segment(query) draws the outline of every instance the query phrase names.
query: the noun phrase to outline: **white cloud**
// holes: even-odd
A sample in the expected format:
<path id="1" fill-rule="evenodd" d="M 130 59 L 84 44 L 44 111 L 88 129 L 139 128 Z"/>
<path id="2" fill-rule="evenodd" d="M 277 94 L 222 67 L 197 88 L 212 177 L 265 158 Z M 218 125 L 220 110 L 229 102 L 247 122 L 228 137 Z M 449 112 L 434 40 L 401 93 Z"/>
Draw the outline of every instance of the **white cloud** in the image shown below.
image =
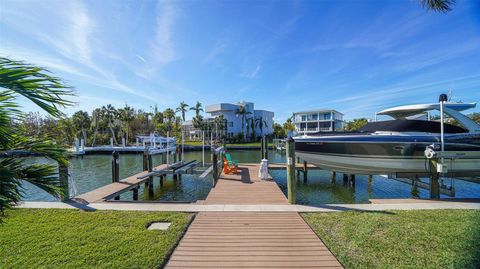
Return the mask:
<path id="1" fill-rule="evenodd" d="M 253 70 L 247 71 L 244 72 L 240 74 L 240 76 L 246 78 L 251 79 L 255 78 L 261 69 L 263 67 L 259 64 L 257 64 Z"/>

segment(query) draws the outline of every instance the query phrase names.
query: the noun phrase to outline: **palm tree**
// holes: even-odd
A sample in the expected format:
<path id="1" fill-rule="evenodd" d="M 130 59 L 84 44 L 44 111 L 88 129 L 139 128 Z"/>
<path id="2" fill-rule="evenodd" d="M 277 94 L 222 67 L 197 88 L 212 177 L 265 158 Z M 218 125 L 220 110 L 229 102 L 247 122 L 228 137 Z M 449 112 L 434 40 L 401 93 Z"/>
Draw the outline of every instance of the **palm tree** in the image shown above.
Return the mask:
<path id="1" fill-rule="evenodd" d="M 456 1 L 454 0 L 419 0 L 421 5 L 425 8 L 431 10 L 445 13 L 449 11 L 451 11 L 452 7 L 454 6 Z"/>
<path id="2" fill-rule="evenodd" d="M 76 130 L 80 130 L 81 133 L 85 142 L 87 141 L 87 130 L 91 124 L 91 120 L 87 112 L 81 110 L 76 112 L 72 115 L 72 121 Z"/>
<path id="3" fill-rule="evenodd" d="M 109 129 L 110 129 L 113 140 L 115 144 L 118 144 L 115 135 L 114 128 L 118 113 L 116 109 L 110 104 L 109 104 L 105 107 L 106 106 L 102 106 L 102 117 L 107 123 Z"/>
<path id="4" fill-rule="evenodd" d="M 199 113 L 204 111 L 202 107 L 202 104 L 201 103 L 197 101 L 196 105 L 194 106 L 196 107 L 190 107 L 190 111 L 191 110 L 195 111 L 196 118 L 197 117 L 201 114 Z"/>
<path id="5" fill-rule="evenodd" d="M 189 105 L 182 101 L 176 109 L 176 112 L 181 112 L 182 120 L 184 123 L 185 121 L 185 114 L 187 111 L 187 107 L 188 109 Z"/>
<path id="6" fill-rule="evenodd" d="M 65 116 L 59 108 L 69 106 L 74 103 L 64 98 L 74 95 L 71 87 L 65 85 L 59 78 L 50 75 L 47 70 L 24 63 L 1 57 L 0 62 L 0 155 L 7 156 L 0 159 L 0 216 L 4 215 L 4 210 L 19 202 L 21 198 L 22 179 L 57 197 L 61 197 L 63 192 L 56 165 L 40 163 L 32 164 L 25 159 L 13 156 L 12 152 L 18 150 L 30 152 L 56 161 L 63 166 L 69 165 L 65 154 L 65 150 L 51 140 L 25 136 L 19 131 L 17 122 L 23 119 L 25 115 L 19 108 L 15 98 L 21 96 L 34 103 L 41 109 L 53 117 L 58 118 Z"/>
<path id="7" fill-rule="evenodd" d="M 118 109 L 118 116 L 121 122 L 122 128 L 125 134 L 125 139 L 128 144 L 130 124 L 135 118 L 135 110 L 127 105 L 124 106 L 126 107 Z"/>
<path id="8" fill-rule="evenodd" d="M 245 128 L 246 116 L 253 113 L 249 112 L 248 111 L 247 113 L 246 108 L 244 105 L 240 105 L 238 110 L 237 110 L 236 114 L 241 116 L 242 118 L 242 134 L 244 138 L 245 141 L 246 139 Z"/>
<path id="9" fill-rule="evenodd" d="M 262 137 L 263 135 L 263 129 L 264 127 L 268 128 L 268 126 L 266 122 L 263 118 L 264 117 L 260 117 L 256 119 L 255 120 L 255 125 L 259 127 Z"/>
<path id="10" fill-rule="evenodd" d="M 167 129 L 168 131 L 172 131 L 174 119 L 175 119 L 175 112 L 173 109 L 169 108 L 167 108 L 167 109 L 163 111 L 163 115 L 164 121 L 165 121 L 167 125 Z"/>
<path id="11" fill-rule="evenodd" d="M 101 121 L 101 118 L 102 112 L 100 108 L 96 108 L 92 113 L 92 117 L 91 124 L 94 129 L 93 139 L 92 143 L 92 147 L 95 146 L 96 138 L 98 131 L 99 125 Z"/>

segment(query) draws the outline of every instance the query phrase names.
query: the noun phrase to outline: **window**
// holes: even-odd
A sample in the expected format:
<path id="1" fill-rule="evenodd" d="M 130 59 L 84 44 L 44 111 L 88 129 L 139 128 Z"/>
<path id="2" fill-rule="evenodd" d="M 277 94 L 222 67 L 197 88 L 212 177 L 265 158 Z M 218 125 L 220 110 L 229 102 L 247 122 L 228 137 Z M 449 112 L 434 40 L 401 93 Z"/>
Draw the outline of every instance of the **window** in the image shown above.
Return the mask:
<path id="1" fill-rule="evenodd" d="M 323 114 L 323 119 L 326 120 L 330 120 L 331 118 L 331 114 L 330 113 L 327 113 Z"/>
<path id="2" fill-rule="evenodd" d="M 306 121 L 307 120 L 307 116 L 306 115 L 302 115 L 301 118 L 302 121 Z"/>

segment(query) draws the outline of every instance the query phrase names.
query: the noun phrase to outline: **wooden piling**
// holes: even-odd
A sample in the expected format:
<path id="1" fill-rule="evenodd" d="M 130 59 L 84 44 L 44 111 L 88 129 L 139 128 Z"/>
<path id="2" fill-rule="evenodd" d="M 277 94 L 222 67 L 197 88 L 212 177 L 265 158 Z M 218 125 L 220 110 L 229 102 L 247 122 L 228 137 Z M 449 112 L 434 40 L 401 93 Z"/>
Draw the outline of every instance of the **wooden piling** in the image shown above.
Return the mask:
<path id="1" fill-rule="evenodd" d="M 430 159 L 431 174 L 430 179 L 430 198 L 433 199 L 439 199 L 440 197 L 439 175 L 439 173 L 437 171 L 438 160 L 436 159 Z"/>
<path id="2" fill-rule="evenodd" d="M 213 170 L 213 174 L 212 172 L 213 178 L 213 186 L 214 186 L 218 177 L 218 168 L 217 164 L 218 162 L 218 158 L 217 153 L 216 155 L 214 151 L 212 151 L 211 155 Z"/>
<path id="3" fill-rule="evenodd" d="M 268 161 L 268 140 L 266 136 L 264 136 L 264 159 L 267 159 Z"/>
<path id="4" fill-rule="evenodd" d="M 150 176 L 148 180 L 145 182 L 148 182 L 148 195 L 151 197 L 153 197 L 154 193 L 154 187 L 153 180 L 153 176 Z M 149 155 L 148 158 L 148 172 L 152 172 L 153 170 L 153 159 L 152 155 Z"/>
<path id="5" fill-rule="evenodd" d="M 68 172 L 68 163 L 65 164 L 59 163 L 58 167 L 59 171 L 59 177 L 60 185 L 63 191 L 61 197 L 62 201 L 65 201 L 69 199 L 69 191 Z"/>
<path id="6" fill-rule="evenodd" d="M 115 151 L 113 151 L 112 154 L 112 183 L 119 182 L 120 178 L 119 171 L 119 152 Z M 116 200 L 120 200 L 120 196 L 115 196 L 114 199 Z"/>
<path id="7" fill-rule="evenodd" d="M 355 185 L 355 176 L 354 174 L 350 174 L 349 177 L 349 186 L 354 187 Z"/>
<path id="8" fill-rule="evenodd" d="M 295 204 L 296 200 L 296 182 L 297 180 L 295 172 L 295 144 L 293 138 L 289 137 L 286 141 L 286 146 L 287 168 L 287 190 L 288 202 L 291 204 Z"/>
<path id="9" fill-rule="evenodd" d="M 265 143 L 264 138 L 266 137 L 262 137 L 261 140 L 261 156 L 260 160 L 264 159 L 265 157 L 265 152 L 264 141 Z"/>
<path id="10" fill-rule="evenodd" d="M 336 182 L 336 172 L 334 171 L 332 171 L 331 183 L 335 184 Z"/>
<path id="11" fill-rule="evenodd" d="M 135 201 L 138 200 L 138 187 L 136 187 L 132 189 L 133 196 L 133 200 Z"/>
<path id="12" fill-rule="evenodd" d="M 305 184 L 307 182 L 308 166 L 306 161 L 303 161 L 303 176 L 304 178 L 303 179 Z"/>

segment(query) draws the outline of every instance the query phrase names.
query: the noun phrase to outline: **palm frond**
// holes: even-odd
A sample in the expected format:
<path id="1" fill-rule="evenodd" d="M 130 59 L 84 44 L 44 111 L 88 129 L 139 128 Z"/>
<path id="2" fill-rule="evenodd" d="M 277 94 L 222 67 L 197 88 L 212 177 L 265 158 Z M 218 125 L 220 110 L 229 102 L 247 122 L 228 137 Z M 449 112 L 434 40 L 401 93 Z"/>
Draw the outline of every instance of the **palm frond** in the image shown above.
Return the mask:
<path id="1" fill-rule="evenodd" d="M 51 115 L 55 117 L 60 117 L 65 114 L 58 108 L 73 105 L 74 103 L 65 99 L 65 97 L 74 95 L 72 88 L 64 84 L 61 79 L 50 75 L 48 70 L 41 68 L 32 66 L 22 62 L 11 60 L 7 58 L 0 57 L 0 88 L 8 89 L 5 94 L 11 95 L 16 94 L 22 95 L 37 105 Z"/>
<path id="2" fill-rule="evenodd" d="M 431 10 L 445 13 L 452 10 L 452 9 L 456 2 L 455 0 L 420 0 L 420 4 L 425 8 Z"/>

